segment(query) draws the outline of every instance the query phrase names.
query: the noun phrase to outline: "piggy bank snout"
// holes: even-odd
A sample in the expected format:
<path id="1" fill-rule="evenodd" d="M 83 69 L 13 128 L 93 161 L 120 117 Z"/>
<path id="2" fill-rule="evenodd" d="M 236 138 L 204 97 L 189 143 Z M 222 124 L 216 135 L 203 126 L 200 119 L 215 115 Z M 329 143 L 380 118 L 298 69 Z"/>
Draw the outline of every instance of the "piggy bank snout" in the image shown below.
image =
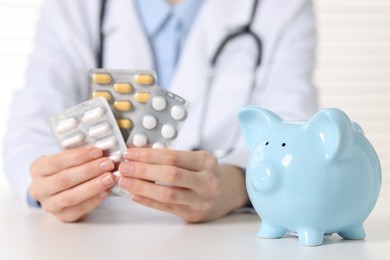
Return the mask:
<path id="1" fill-rule="evenodd" d="M 278 168 L 276 167 L 272 164 L 267 162 L 262 162 L 264 163 L 259 164 L 253 172 L 251 177 L 252 179 L 252 184 L 256 191 L 263 193 L 271 192 L 272 191 L 276 189 L 277 183 L 279 178 L 278 173 Z"/>

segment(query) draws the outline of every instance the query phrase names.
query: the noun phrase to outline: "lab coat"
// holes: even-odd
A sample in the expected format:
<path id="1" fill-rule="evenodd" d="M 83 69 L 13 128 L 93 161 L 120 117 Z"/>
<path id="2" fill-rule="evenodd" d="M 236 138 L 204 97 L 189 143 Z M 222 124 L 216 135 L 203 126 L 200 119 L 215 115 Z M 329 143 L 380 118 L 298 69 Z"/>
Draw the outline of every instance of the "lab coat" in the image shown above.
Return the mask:
<path id="1" fill-rule="evenodd" d="M 310 0 L 260 0 L 252 27 L 255 33 L 261 37 L 263 45 L 261 66 L 255 75 L 253 68 L 257 50 L 250 37 L 241 37 L 227 45 L 215 68 L 210 69 L 210 59 L 226 35 L 249 21 L 253 0 L 206 0 L 201 8 L 185 43 L 169 90 L 190 101 L 192 105 L 188 118 L 172 148 L 188 150 L 201 146 L 204 150 L 233 149 L 231 153 L 219 161 L 245 167 L 249 153 L 239 133 L 237 121 L 239 108 L 249 103 L 269 109 L 288 120 L 305 120 L 317 110 L 317 97 L 311 79 L 314 62 L 315 40 L 315 24 Z M 5 171 L 12 185 L 24 200 L 31 182 L 29 167 L 32 161 L 41 155 L 57 153 L 59 149 L 48 124 L 48 117 L 89 99 L 88 70 L 95 67 L 98 42 L 99 0 L 49 0 L 44 5 L 38 27 L 34 50 L 31 56 L 25 87 L 15 95 L 4 144 Z M 149 44 L 138 17 L 132 1 L 126 0 L 108 1 L 103 29 L 105 35 L 104 68 L 137 69 L 153 69 L 153 59 Z M 251 92 L 251 83 L 255 78 L 258 86 Z M 211 75 L 215 76 L 212 85 L 207 84 Z"/>

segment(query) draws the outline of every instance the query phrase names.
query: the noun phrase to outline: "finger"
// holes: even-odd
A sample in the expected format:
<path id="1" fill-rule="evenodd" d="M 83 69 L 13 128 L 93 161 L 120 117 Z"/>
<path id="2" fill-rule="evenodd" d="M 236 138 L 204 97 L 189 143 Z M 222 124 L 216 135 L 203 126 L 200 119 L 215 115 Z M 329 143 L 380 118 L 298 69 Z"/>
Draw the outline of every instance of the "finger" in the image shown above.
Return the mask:
<path id="1" fill-rule="evenodd" d="M 153 182 L 158 182 L 179 187 L 191 189 L 201 184 L 202 176 L 191 171 L 174 166 L 166 165 L 158 165 L 132 161 L 133 162 L 125 161 L 119 165 L 119 171 L 122 176 L 140 179 L 147 180 Z"/>
<path id="2" fill-rule="evenodd" d="M 191 205 L 196 206 L 199 202 L 199 198 L 192 190 L 163 185 L 150 182 L 144 180 L 122 177 L 119 180 L 119 186 L 124 189 L 127 190 L 133 194 L 148 198 L 157 201 L 170 204 L 181 205 Z"/>
<path id="3" fill-rule="evenodd" d="M 114 185 L 115 181 L 114 177 L 112 173 L 106 173 L 101 176 L 99 176 L 82 184 L 70 189 L 59 193 L 51 197 L 47 201 L 43 206 L 45 210 L 53 213 L 57 213 L 68 207 L 74 206 L 79 204 L 103 192 L 108 189 Z"/>
<path id="4" fill-rule="evenodd" d="M 67 168 L 72 167 L 83 164 L 89 161 L 102 157 L 103 154 L 101 150 L 95 147 L 82 147 L 78 148 L 67 150 L 61 152 L 50 156 L 43 156 L 38 160 L 37 160 L 31 165 L 30 170 L 31 174 L 47 175 L 51 175 Z"/>
<path id="5" fill-rule="evenodd" d="M 79 220 L 82 218 L 98 206 L 109 196 L 109 191 L 105 191 L 81 203 L 74 206 L 68 207 L 64 209 L 55 215 L 60 221 L 65 222 L 74 222 Z"/>
<path id="6" fill-rule="evenodd" d="M 153 164 L 162 164 L 175 166 L 193 171 L 197 171 L 201 170 L 205 168 L 214 167 L 217 163 L 216 159 L 210 153 L 203 151 L 182 151 L 166 149 L 161 149 L 139 148 L 134 149 L 130 147 L 124 154 L 124 159 L 132 161 L 147 162 Z"/>
<path id="7" fill-rule="evenodd" d="M 54 175 L 49 176 L 46 178 L 42 178 L 42 185 L 46 188 L 41 190 L 44 196 L 48 196 L 53 195 L 59 192 L 69 189 L 103 174 L 103 173 L 112 171 L 115 166 L 111 160 L 107 158 L 99 158 L 99 159 L 77 166 L 70 168 L 68 168 Z"/>

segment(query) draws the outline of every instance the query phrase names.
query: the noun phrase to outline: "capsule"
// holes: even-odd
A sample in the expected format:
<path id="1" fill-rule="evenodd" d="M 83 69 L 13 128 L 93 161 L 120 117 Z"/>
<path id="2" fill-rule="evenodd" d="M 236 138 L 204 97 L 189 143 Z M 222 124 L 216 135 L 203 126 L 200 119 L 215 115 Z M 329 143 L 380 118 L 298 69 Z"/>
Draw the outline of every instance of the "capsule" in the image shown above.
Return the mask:
<path id="1" fill-rule="evenodd" d="M 103 119 L 103 118 L 105 114 L 105 109 L 101 107 L 96 107 L 96 108 L 89 110 L 85 112 L 82 118 L 82 122 L 87 124 L 91 124 Z"/>
<path id="2" fill-rule="evenodd" d="M 63 148 L 67 149 L 68 148 L 72 148 L 81 146 L 83 144 L 85 137 L 85 135 L 81 133 L 77 133 L 79 134 L 76 134 L 63 140 L 62 140 L 61 144 Z"/>
<path id="3" fill-rule="evenodd" d="M 117 139 L 114 137 L 110 137 L 96 142 L 95 146 L 100 149 L 104 151 L 104 150 L 108 150 L 114 148 L 118 143 Z"/>
<path id="4" fill-rule="evenodd" d="M 154 82 L 155 81 L 153 76 L 150 74 L 138 74 L 136 75 L 135 76 L 135 82 L 141 85 L 152 85 Z"/>
<path id="5" fill-rule="evenodd" d="M 116 83 L 114 86 L 114 91 L 116 91 L 118 93 L 129 93 L 131 92 L 133 88 L 131 84 L 129 83 Z"/>
<path id="6" fill-rule="evenodd" d="M 89 129 L 88 134 L 91 137 L 97 138 L 101 138 L 103 137 L 111 134 L 112 132 L 112 126 L 108 122 L 104 122 L 104 123 L 94 126 Z"/>
<path id="7" fill-rule="evenodd" d="M 108 158 L 111 160 L 116 163 L 120 162 L 122 159 L 122 153 L 120 151 L 116 151 L 116 152 L 111 153 Z"/>
<path id="8" fill-rule="evenodd" d="M 119 171 L 119 170 L 115 171 L 114 170 L 113 174 L 116 179 L 118 179 L 121 175 Z"/>
<path id="9" fill-rule="evenodd" d="M 92 97 L 95 98 L 102 97 L 106 99 L 108 101 L 110 101 L 112 98 L 111 93 L 107 91 L 95 91 L 92 93 Z"/>
<path id="10" fill-rule="evenodd" d="M 148 100 L 150 96 L 150 92 L 137 92 L 134 96 L 134 100 L 140 103 L 146 103 Z"/>
<path id="11" fill-rule="evenodd" d="M 119 127 L 119 128 L 126 129 L 130 129 L 132 126 L 132 121 L 130 119 L 126 119 L 122 118 L 123 119 L 118 119 L 116 120 Z"/>
<path id="12" fill-rule="evenodd" d="M 132 109 L 132 105 L 130 101 L 118 101 L 114 102 L 114 108 L 118 111 L 130 111 Z"/>
<path id="13" fill-rule="evenodd" d="M 92 75 L 92 79 L 93 83 L 98 84 L 110 84 L 112 79 L 111 75 L 107 73 L 95 73 Z"/>
<path id="14" fill-rule="evenodd" d="M 73 130 L 78 126 L 78 122 L 76 118 L 75 117 L 71 117 L 71 118 L 66 119 L 59 122 L 56 127 L 55 130 L 56 133 L 59 134 L 63 134 L 67 132 L 69 132 Z"/>

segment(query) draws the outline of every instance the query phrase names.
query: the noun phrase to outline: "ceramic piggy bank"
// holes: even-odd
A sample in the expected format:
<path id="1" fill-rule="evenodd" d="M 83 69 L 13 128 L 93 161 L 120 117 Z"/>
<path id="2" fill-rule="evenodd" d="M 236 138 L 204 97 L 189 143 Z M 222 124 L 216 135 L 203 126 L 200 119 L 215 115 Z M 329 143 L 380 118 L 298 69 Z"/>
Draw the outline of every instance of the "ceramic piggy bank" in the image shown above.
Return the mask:
<path id="1" fill-rule="evenodd" d="M 381 172 L 380 165 L 376 152 L 364 135 L 359 125 L 351 121 L 345 113 L 338 109 L 323 109 L 306 122 L 289 122 L 285 121 L 272 112 L 252 106 L 246 106 L 239 112 L 239 123 L 245 141 L 251 152 L 247 167 L 246 178 L 247 189 L 251 202 L 262 220 L 258 236 L 264 238 L 280 238 L 287 232 L 297 234 L 301 244 L 314 246 L 322 244 L 325 234 L 337 233 L 345 239 L 361 239 L 365 238 L 363 223 L 372 210 L 377 200 L 381 184 Z"/>

